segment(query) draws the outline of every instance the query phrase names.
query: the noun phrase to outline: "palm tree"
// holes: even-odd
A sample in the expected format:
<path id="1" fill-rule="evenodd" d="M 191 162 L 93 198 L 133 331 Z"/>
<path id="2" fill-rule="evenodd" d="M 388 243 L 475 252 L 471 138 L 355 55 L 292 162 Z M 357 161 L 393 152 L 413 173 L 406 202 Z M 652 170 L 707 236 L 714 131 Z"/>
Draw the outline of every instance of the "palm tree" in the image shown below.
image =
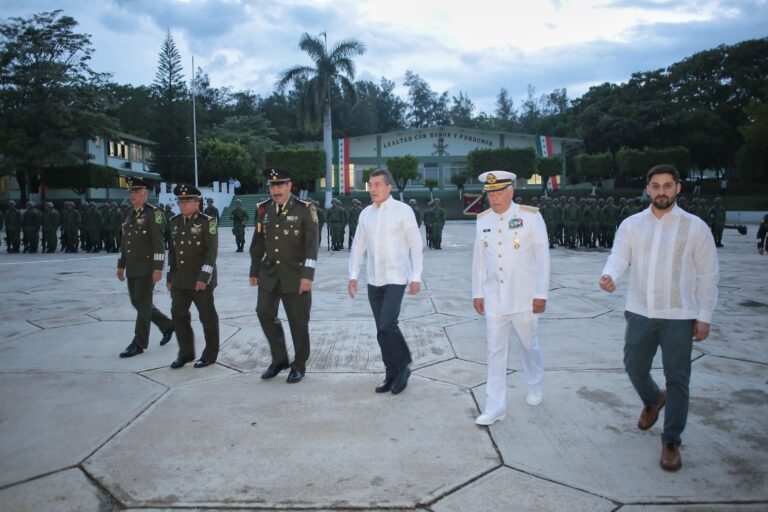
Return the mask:
<path id="1" fill-rule="evenodd" d="M 353 39 L 346 39 L 337 43 L 329 53 L 327 43 L 326 34 L 322 33 L 317 38 L 304 32 L 299 42 L 299 48 L 307 53 L 314 62 L 314 66 L 295 66 L 283 72 L 277 84 L 281 91 L 290 83 L 303 87 L 301 104 L 303 112 L 309 124 L 317 126 L 322 117 L 323 129 L 323 146 L 326 158 L 326 180 L 325 207 L 330 208 L 332 196 L 331 187 L 332 177 L 331 172 L 332 160 L 331 91 L 333 85 L 341 88 L 348 97 L 356 102 L 357 94 L 353 83 L 355 72 L 355 67 L 352 57 L 365 53 L 365 44 Z"/>

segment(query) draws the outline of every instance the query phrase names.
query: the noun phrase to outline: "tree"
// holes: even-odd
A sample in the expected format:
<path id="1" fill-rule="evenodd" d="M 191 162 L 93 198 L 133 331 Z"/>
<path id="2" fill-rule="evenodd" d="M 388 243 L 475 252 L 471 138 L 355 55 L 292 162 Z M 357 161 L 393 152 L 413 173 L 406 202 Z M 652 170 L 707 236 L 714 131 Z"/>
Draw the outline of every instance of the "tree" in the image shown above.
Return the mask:
<path id="1" fill-rule="evenodd" d="M 253 178 L 254 184 L 262 181 L 261 170 L 264 166 L 264 155 L 266 151 L 276 149 L 280 146 L 274 139 L 276 132 L 262 114 L 254 114 L 250 115 L 238 115 L 229 117 L 221 124 L 204 133 L 204 137 L 238 144 L 248 152 L 254 165 L 254 174 Z"/>
<path id="2" fill-rule="evenodd" d="M 751 180 L 765 182 L 768 178 L 768 103 L 753 102 L 746 110 L 750 121 L 741 129 L 745 142 L 737 154 L 737 160 L 742 176 Z"/>
<path id="3" fill-rule="evenodd" d="M 460 200 L 463 196 L 464 187 L 468 178 L 467 172 L 461 172 L 455 174 L 451 176 L 451 183 L 457 187 Z"/>
<path id="4" fill-rule="evenodd" d="M 186 109 L 187 89 L 183 79 L 181 61 L 181 56 L 169 31 L 167 31 L 159 54 L 158 65 L 153 86 L 157 105 L 153 137 L 158 143 L 155 150 L 154 169 L 170 182 L 192 181 L 193 171 L 193 149 L 191 145 L 191 109 Z"/>
<path id="5" fill-rule="evenodd" d="M 279 167 L 288 168 L 292 170 L 294 174 L 293 181 L 297 186 L 311 189 L 314 181 L 322 177 L 325 158 L 324 152 L 319 150 L 287 149 L 288 150 L 267 151 L 265 154 L 265 166 L 270 167 Z"/>
<path id="6" fill-rule="evenodd" d="M 252 159 L 246 150 L 237 143 L 214 140 L 204 140 L 199 143 L 200 182 L 205 183 L 216 181 L 224 182 L 230 177 L 236 177 L 248 182 L 254 181 L 255 168 Z"/>
<path id="7" fill-rule="evenodd" d="M 502 88 L 497 96 L 496 103 L 496 109 L 495 114 L 497 121 L 497 129 L 501 130 L 512 131 L 517 129 L 519 122 L 512 97 L 511 99 L 506 88 Z"/>
<path id="8" fill-rule="evenodd" d="M 533 148 L 501 148 L 497 149 L 476 149 L 469 152 L 467 157 L 469 170 L 475 177 L 486 171 L 499 170 L 503 170 L 515 173 L 518 178 L 530 178 L 534 172 L 536 167 L 536 154 Z"/>
<path id="9" fill-rule="evenodd" d="M 438 186 L 438 181 L 435 179 L 427 179 L 424 181 L 424 185 L 429 189 L 430 193 L 430 200 L 434 199 L 433 192 L 434 188 Z"/>
<path id="10" fill-rule="evenodd" d="M 303 33 L 298 46 L 314 61 L 314 66 L 296 66 L 283 72 L 278 82 L 278 86 L 281 91 L 290 83 L 305 82 L 305 86 L 302 92 L 302 101 L 306 115 L 316 124 L 322 117 L 323 131 L 323 144 L 326 160 L 326 178 L 325 207 L 330 209 L 332 197 L 331 185 L 332 181 L 332 156 L 331 89 L 333 85 L 339 87 L 351 98 L 356 98 L 356 91 L 352 82 L 355 74 L 355 65 L 352 57 L 365 53 L 365 44 L 353 39 L 342 40 L 329 51 L 325 33 L 321 34 L 322 38 Z"/>
<path id="11" fill-rule="evenodd" d="M 427 82 L 418 75 L 409 70 L 405 73 L 405 80 L 404 85 L 409 88 L 408 96 L 409 100 L 408 121 L 410 127 L 419 128 L 449 125 L 450 119 L 448 108 L 448 96 L 446 91 L 439 95 L 433 91 Z"/>
<path id="12" fill-rule="evenodd" d="M 535 87 L 529 84 L 527 88 L 527 98 L 523 103 L 519 118 L 522 131 L 529 133 L 538 133 L 538 123 L 542 117 L 542 113 L 540 109 L 539 104 L 535 97 Z"/>
<path id="13" fill-rule="evenodd" d="M 550 177 L 559 175 L 562 171 L 562 159 L 559 155 L 546 158 L 537 158 L 536 165 L 536 173 L 542 178 L 542 190 L 546 196 L 547 191 L 547 184 Z"/>
<path id="14" fill-rule="evenodd" d="M 594 184 L 599 179 L 609 177 L 613 171 L 613 157 L 609 151 L 597 154 L 581 154 L 575 157 L 576 170 L 581 177 Z"/>
<path id="15" fill-rule="evenodd" d="M 28 19 L 12 18 L 0 26 L 0 174 L 10 174 L 16 177 L 21 189 L 22 202 L 26 200 L 28 181 L 38 174 L 54 174 L 56 168 L 83 164 L 90 157 L 85 152 L 84 142 L 78 150 L 74 145 L 77 140 L 84 141 L 98 135 L 109 135 L 116 127 L 114 120 L 103 113 L 105 109 L 101 88 L 107 83 L 108 75 L 94 72 L 89 65 L 93 52 L 89 35 L 75 33 L 76 21 L 58 11 L 37 13 Z"/>
<path id="16" fill-rule="evenodd" d="M 403 194 L 409 180 L 414 180 L 419 178 L 418 167 L 418 160 L 414 157 L 410 155 L 406 155 L 401 157 L 393 157 L 387 159 L 387 167 L 393 178 L 399 190 L 401 202 L 403 199 Z"/>
<path id="17" fill-rule="evenodd" d="M 406 126 L 406 120 L 407 104 L 398 96 L 394 92 L 396 83 L 382 77 L 379 87 L 379 94 L 377 98 L 377 109 L 379 121 L 378 132 L 385 132 L 403 128 Z"/>
<path id="18" fill-rule="evenodd" d="M 641 149 L 627 148 L 623 148 L 618 151 L 616 155 L 616 167 L 618 172 L 625 176 L 635 178 L 644 178 L 649 169 L 656 165 L 664 163 L 672 165 L 677 168 L 683 178 L 686 177 L 691 167 L 691 156 L 688 148 L 677 146 L 679 147 L 657 148 L 645 148 Z"/>
<path id="19" fill-rule="evenodd" d="M 455 96 L 452 97 L 453 104 L 450 110 L 450 121 L 453 126 L 457 126 L 470 128 L 474 127 L 473 116 L 475 110 L 475 106 L 469 97 L 460 91 L 458 98 Z"/>

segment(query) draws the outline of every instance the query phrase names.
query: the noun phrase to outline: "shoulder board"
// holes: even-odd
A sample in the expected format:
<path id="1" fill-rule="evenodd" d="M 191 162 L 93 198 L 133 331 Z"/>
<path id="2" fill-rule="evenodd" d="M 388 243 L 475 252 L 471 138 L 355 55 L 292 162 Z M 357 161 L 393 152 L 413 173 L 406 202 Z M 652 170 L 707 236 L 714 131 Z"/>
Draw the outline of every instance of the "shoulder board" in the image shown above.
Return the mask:
<path id="1" fill-rule="evenodd" d="M 268 203 L 272 201 L 272 199 L 270 198 L 258 203 L 257 202 L 257 207 L 261 207 L 266 205 Z"/>
<path id="2" fill-rule="evenodd" d="M 477 215 L 478 218 L 485 215 L 490 212 L 493 211 L 489 208 L 482 212 Z"/>
<path id="3" fill-rule="evenodd" d="M 539 208 L 527 205 L 520 205 L 520 209 L 531 213 L 535 213 L 539 211 Z"/>
<path id="4" fill-rule="evenodd" d="M 302 205 L 306 207 L 311 207 L 309 206 L 314 205 L 314 203 L 310 201 L 300 200 L 298 200 L 297 203 Z"/>
<path id="5" fill-rule="evenodd" d="M 145 203 L 145 208 L 147 207 L 153 210 L 159 209 L 158 208 L 158 207 L 149 203 Z"/>
<path id="6" fill-rule="evenodd" d="M 176 214 L 171 217 L 171 220 L 175 219 L 181 216 L 181 213 L 177 214 Z"/>
<path id="7" fill-rule="evenodd" d="M 216 218 L 214 216 L 210 216 L 204 213 L 199 213 L 198 215 L 204 219 L 202 220 L 214 220 L 215 222 Z"/>

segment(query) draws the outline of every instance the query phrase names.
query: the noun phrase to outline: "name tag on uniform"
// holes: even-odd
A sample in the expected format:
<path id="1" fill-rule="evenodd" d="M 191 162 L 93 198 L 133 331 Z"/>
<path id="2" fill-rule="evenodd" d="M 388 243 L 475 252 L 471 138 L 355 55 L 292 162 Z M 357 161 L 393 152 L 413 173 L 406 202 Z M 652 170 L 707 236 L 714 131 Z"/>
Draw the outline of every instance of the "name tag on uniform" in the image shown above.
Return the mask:
<path id="1" fill-rule="evenodd" d="M 483 229 L 483 231 L 484 233 L 489 232 L 492 230 L 489 228 L 485 229 Z"/>

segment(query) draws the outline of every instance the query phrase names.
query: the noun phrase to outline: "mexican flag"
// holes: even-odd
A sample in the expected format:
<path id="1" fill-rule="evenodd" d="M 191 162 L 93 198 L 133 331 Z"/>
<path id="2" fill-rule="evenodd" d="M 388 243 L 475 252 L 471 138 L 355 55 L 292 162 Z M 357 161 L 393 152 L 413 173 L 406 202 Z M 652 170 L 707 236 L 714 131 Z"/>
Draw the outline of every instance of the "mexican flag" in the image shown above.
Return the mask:
<path id="1" fill-rule="evenodd" d="M 551 138 L 550 136 L 541 135 L 536 138 L 536 147 L 538 157 L 547 158 L 554 156 Z M 558 185 L 557 176 L 550 176 L 547 185 L 548 190 L 557 191 L 559 187 Z"/>
<path id="2" fill-rule="evenodd" d="M 344 138 L 338 140 L 334 147 L 333 163 L 334 165 L 334 192 L 337 194 L 349 195 L 350 191 L 349 172 L 350 167 L 349 162 L 349 138 Z"/>

